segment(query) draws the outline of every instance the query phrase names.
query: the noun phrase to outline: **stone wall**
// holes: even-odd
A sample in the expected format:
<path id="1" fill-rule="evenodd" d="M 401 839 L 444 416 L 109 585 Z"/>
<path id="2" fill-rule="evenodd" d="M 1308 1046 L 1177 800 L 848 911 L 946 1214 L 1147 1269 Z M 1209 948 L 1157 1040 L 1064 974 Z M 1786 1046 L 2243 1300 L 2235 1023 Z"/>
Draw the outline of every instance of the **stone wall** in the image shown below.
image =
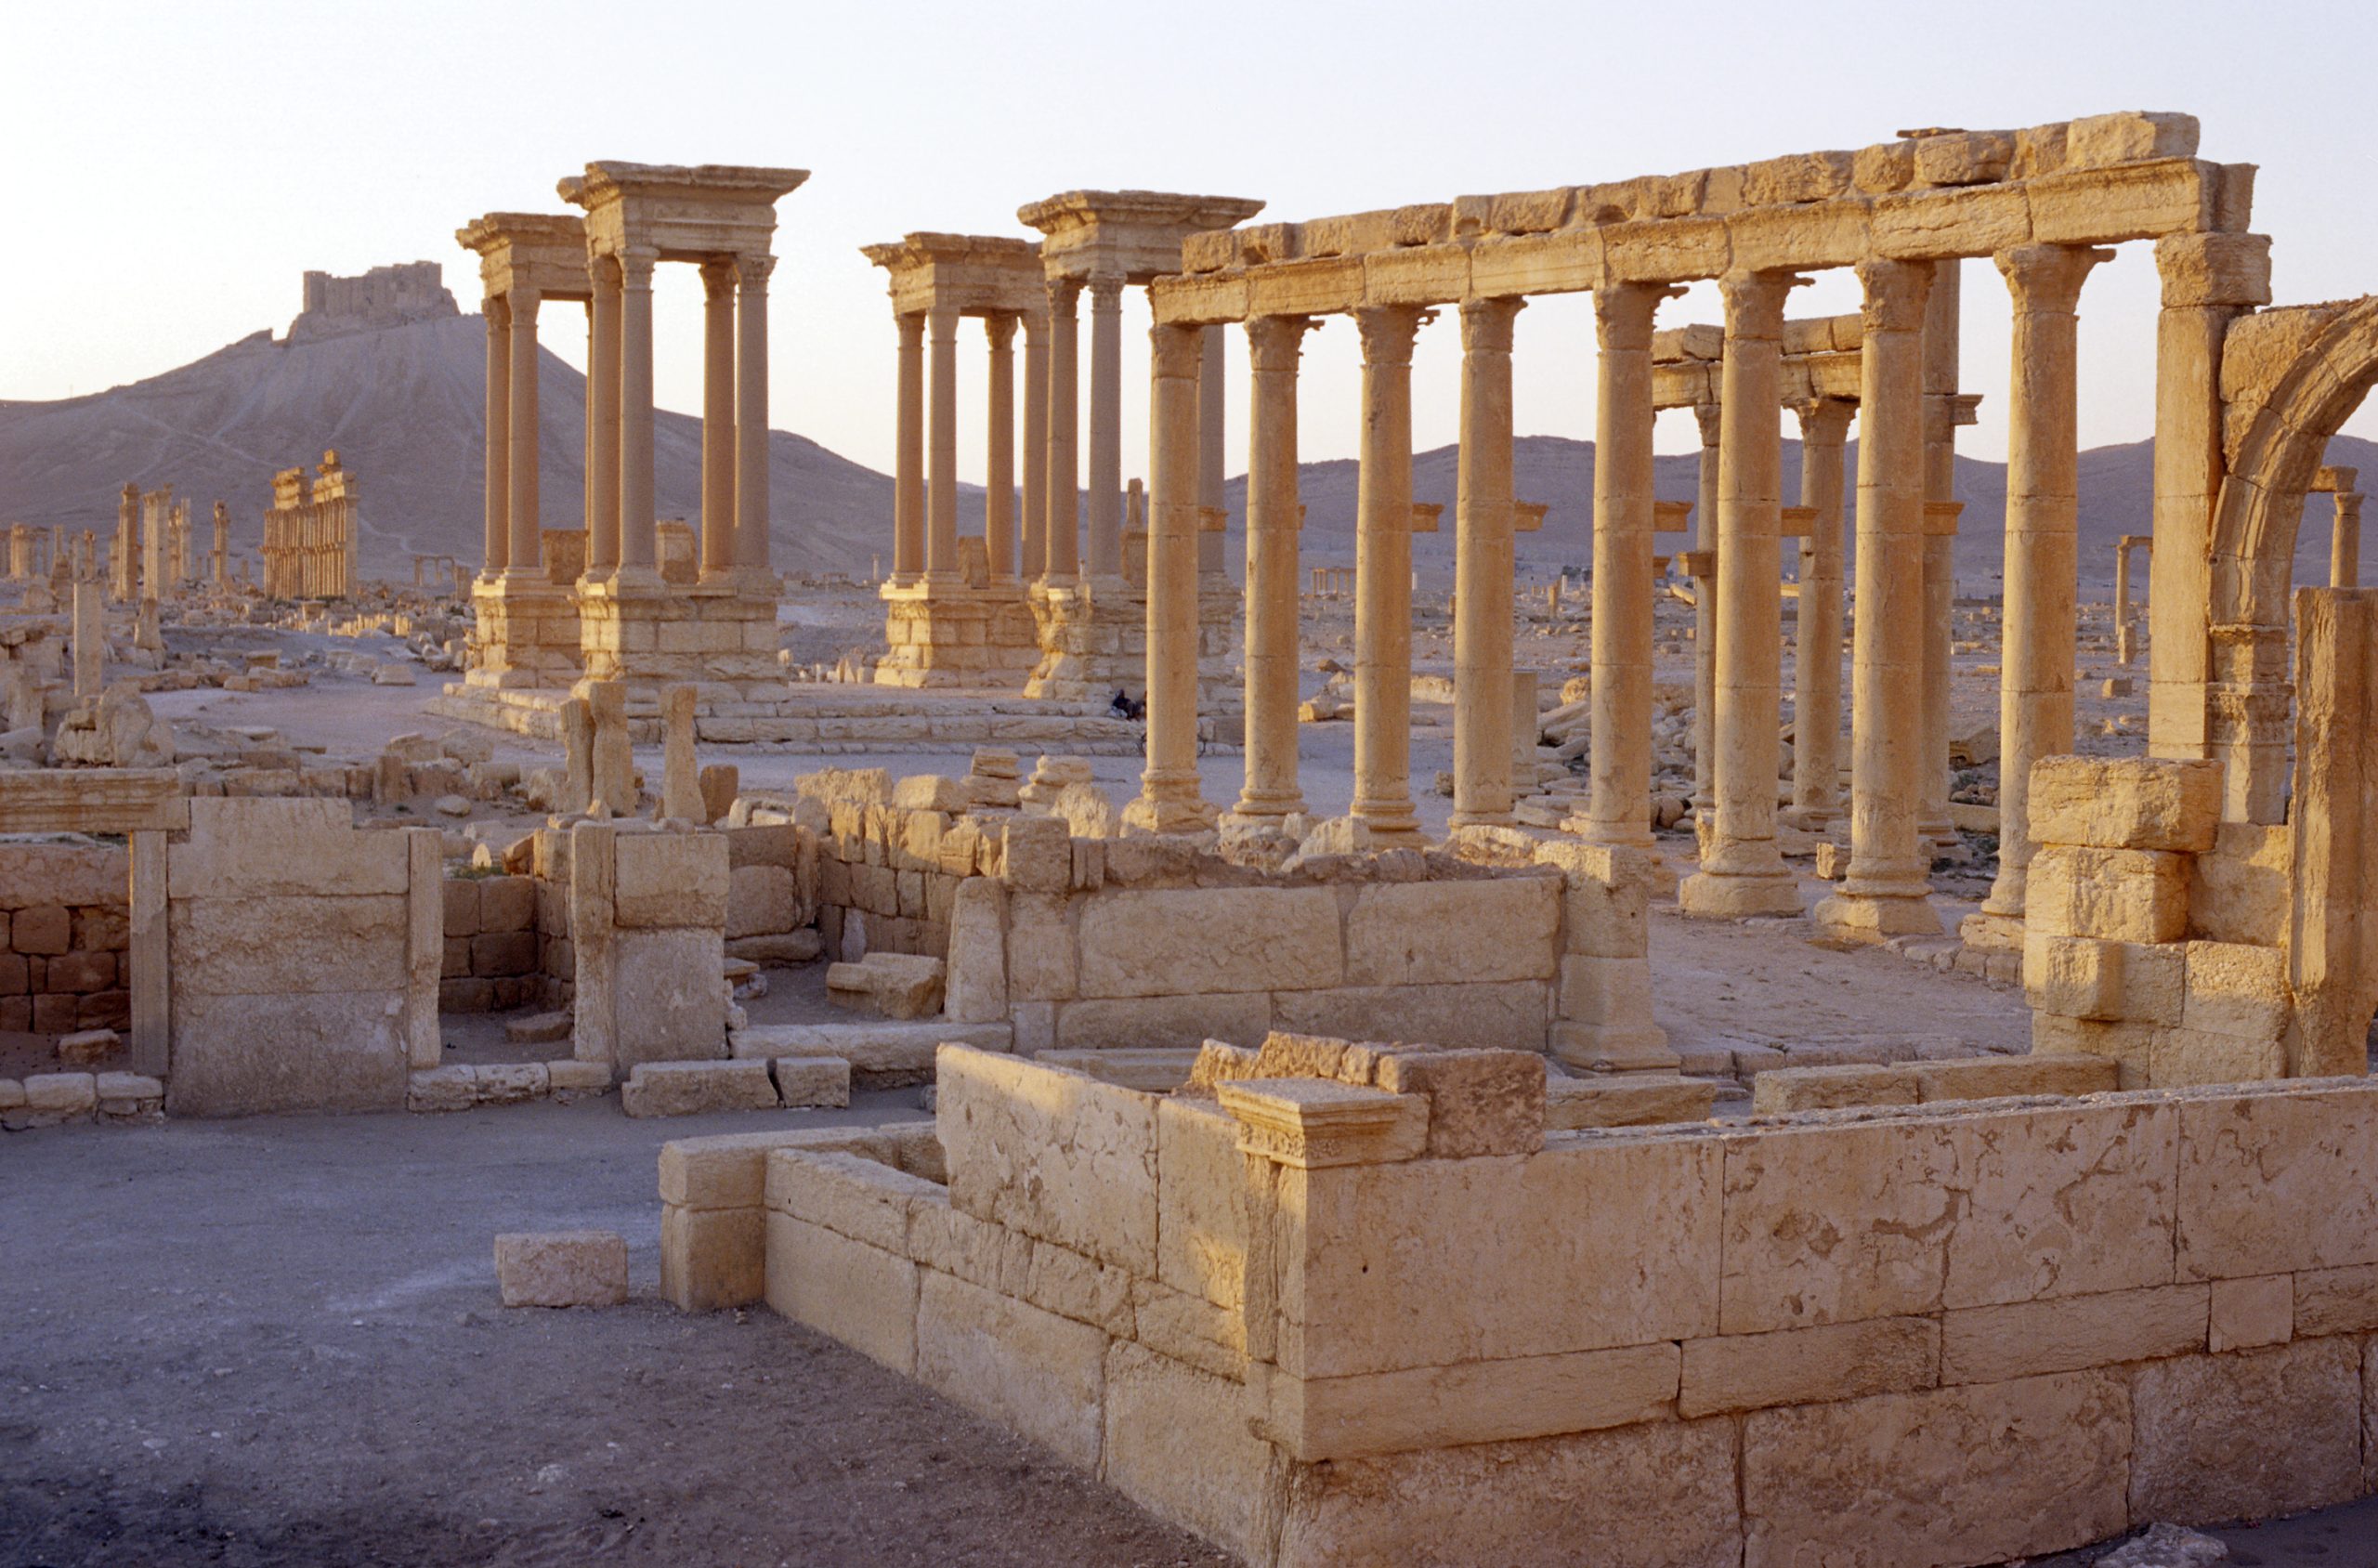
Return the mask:
<path id="1" fill-rule="evenodd" d="M 1209 1047 L 1192 1091 L 1159 1097 L 1017 1059 L 943 1048 L 936 1150 L 908 1131 L 817 1133 L 749 1149 L 663 1152 L 664 1285 L 689 1305 L 757 1283 L 770 1305 L 1043 1444 L 1146 1507 L 1261 1565 L 1564 1561 L 1603 1564 L 1984 1563 L 2062 1550 L 2156 1520 L 2216 1521 L 2320 1507 L 2378 1489 L 2363 1448 L 2378 1423 L 2378 1085 L 2343 1080 L 1960 1103 L 1601 1131 L 1547 1132 L 1540 1068 L 1513 1052 L 1396 1051 L 1283 1037 L 1255 1053 Z"/>
<path id="2" fill-rule="evenodd" d="M 95 1028 L 129 1027 L 128 922 L 129 856 L 125 849 L 87 842 L 9 843 L 0 852 L 0 1031 L 57 1035 Z"/>
<path id="3" fill-rule="evenodd" d="M 545 973 L 546 939 L 539 927 L 539 883 L 529 875 L 448 876 L 443 883 L 444 937 L 438 1007 L 445 1013 L 503 1011 L 546 1000 Z"/>
<path id="4" fill-rule="evenodd" d="M 712 830 L 662 830 L 643 823 L 581 823 L 571 829 L 566 841 L 569 947 L 572 963 L 573 1055 L 579 1061 L 606 1063 L 621 1075 L 641 1062 L 722 1058 L 727 1055 L 725 940 L 731 874 L 727 836 Z M 541 836 L 541 856 L 557 863 L 562 845 Z"/>

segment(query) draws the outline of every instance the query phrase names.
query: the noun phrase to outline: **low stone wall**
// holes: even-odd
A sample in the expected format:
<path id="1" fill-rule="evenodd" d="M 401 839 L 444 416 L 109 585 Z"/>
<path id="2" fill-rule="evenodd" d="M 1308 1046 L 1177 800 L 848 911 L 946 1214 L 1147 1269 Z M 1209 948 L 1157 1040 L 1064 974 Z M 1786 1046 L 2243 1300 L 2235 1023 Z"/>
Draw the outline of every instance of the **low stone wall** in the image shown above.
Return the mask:
<path id="1" fill-rule="evenodd" d="M 538 926 L 538 881 L 529 875 L 447 876 L 443 885 L 444 944 L 439 996 L 440 1012 L 459 1013 L 507 1010 L 543 1000 L 543 936 Z"/>
<path id="2" fill-rule="evenodd" d="M 1602 1565 L 1991 1562 L 2066 1549 L 2153 1520 L 2215 1521 L 2326 1506 L 2378 1488 L 2363 1449 L 2378 1426 L 2377 1084 L 2328 1080 L 1804 1114 L 1756 1122 L 1547 1133 L 1541 1070 L 1512 1052 L 1397 1051 L 1283 1038 L 1252 1053 L 1210 1047 L 1192 1092 L 1160 1097 L 1016 1059 L 944 1048 L 939 1073 L 939 1160 L 858 1142 L 764 1152 L 763 1286 L 768 1304 L 1004 1424 L 1254 1564 L 1582 1561 Z M 679 1222 L 679 1279 L 711 1260 Z"/>
<path id="3" fill-rule="evenodd" d="M 640 1062 L 725 1058 L 728 1053 L 724 951 L 731 858 L 725 835 L 712 830 L 662 830 L 647 825 L 581 822 L 566 839 L 569 944 L 573 960 L 572 1053 L 580 1061 L 606 1063 L 621 1075 Z"/>
<path id="4" fill-rule="evenodd" d="M 0 1032 L 62 1034 L 95 1028 L 124 1029 L 129 1026 L 128 923 L 129 855 L 124 848 L 79 840 L 75 842 L 11 842 L 0 848 Z"/>

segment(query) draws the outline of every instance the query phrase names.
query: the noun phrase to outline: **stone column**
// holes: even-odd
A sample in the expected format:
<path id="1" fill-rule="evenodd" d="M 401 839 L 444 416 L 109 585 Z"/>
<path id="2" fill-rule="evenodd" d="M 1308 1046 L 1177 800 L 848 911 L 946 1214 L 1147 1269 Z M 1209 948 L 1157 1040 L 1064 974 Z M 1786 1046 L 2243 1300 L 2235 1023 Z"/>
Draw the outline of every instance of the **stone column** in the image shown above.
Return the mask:
<path id="1" fill-rule="evenodd" d="M 953 585 L 960 580 L 957 542 L 957 406 L 956 333 L 960 312 L 953 307 L 937 307 L 926 313 L 930 344 L 930 421 L 925 567 L 928 581 Z"/>
<path id="2" fill-rule="evenodd" d="M 2362 495 L 2358 491 L 2342 491 L 2335 492 L 2332 543 L 2331 587 L 2354 588 L 2358 586 L 2358 541 Z"/>
<path id="3" fill-rule="evenodd" d="M 1013 341 L 1018 319 L 1013 314 L 995 313 L 984 318 L 989 349 L 988 415 L 985 540 L 988 579 L 1003 584 L 1013 577 L 1016 555 L 1014 517 L 1014 386 Z"/>
<path id="4" fill-rule="evenodd" d="M 71 584 L 72 623 L 72 695 L 78 701 L 98 697 L 101 692 L 105 644 L 100 585 L 89 572 L 77 572 Z"/>
<path id="5" fill-rule="evenodd" d="M 667 686 L 661 693 L 663 729 L 663 764 L 661 791 L 656 815 L 659 818 L 700 823 L 704 816 L 699 786 L 697 745 L 698 689 L 690 684 Z"/>
<path id="6" fill-rule="evenodd" d="M 214 588 L 218 591 L 228 588 L 229 581 L 229 531 L 230 522 L 228 504 L 218 500 L 215 504 L 213 514 L 213 541 L 211 574 Z"/>
<path id="7" fill-rule="evenodd" d="M 507 576 L 514 581 L 533 581 L 541 575 L 540 425 L 537 320 L 541 300 L 536 289 L 516 284 L 510 291 L 509 499 L 507 507 L 510 537 Z"/>
<path id="8" fill-rule="evenodd" d="M 1227 332 L 1222 325 L 1205 327 L 1200 353 L 1198 474 L 1196 503 L 1202 515 L 1198 543 L 1200 579 L 1209 581 L 1226 577 L 1225 533 L 1206 531 L 1201 523 L 1205 510 L 1225 507 L 1226 481 L 1226 406 L 1225 385 Z"/>
<path id="9" fill-rule="evenodd" d="M 500 296 L 490 296 L 485 301 L 484 311 L 487 330 L 484 570 L 490 578 L 502 575 L 510 565 L 509 513 L 510 479 L 510 314 L 508 303 Z"/>
<path id="10" fill-rule="evenodd" d="M 922 348 L 924 316 L 919 312 L 896 316 L 899 335 L 895 483 L 895 543 L 892 582 L 902 586 L 914 581 L 924 568 L 924 402 Z"/>
<path id="11" fill-rule="evenodd" d="M 1049 348 L 1046 315 L 1039 312 L 1026 312 L 1023 318 L 1025 342 L 1024 358 L 1023 472 L 1019 566 L 1021 578 L 1027 582 L 1038 581 L 1046 569 L 1046 551 L 1049 406 L 1048 401 Z"/>
<path id="12" fill-rule="evenodd" d="M 1197 378 L 1203 332 L 1196 327 L 1158 325 L 1152 330 L 1152 478 L 1156 490 L 1149 530 L 1146 601 L 1146 760 L 1141 794 L 1125 811 L 1126 827 L 1147 832 L 1188 831 L 1207 826 L 1210 816 L 1200 799 L 1197 767 L 1197 573 L 1196 569 Z"/>
<path id="13" fill-rule="evenodd" d="M 1462 369 L 1457 478 L 1454 647 L 1456 663 L 1452 825 L 1507 824 L 1513 819 L 1512 671 L 1513 652 L 1513 415 L 1511 358 L 1514 320 L 1525 299 L 1510 296 L 1470 300 L 1461 307 Z"/>
<path id="14" fill-rule="evenodd" d="M 1784 863 L 1774 838 L 1780 757 L 1780 483 L 1781 336 L 1784 297 L 1801 280 L 1786 272 L 1737 272 L 1719 280 L 1726 308 L 1721 412 L 1715 737 L 1712 776 L 1714 808 L 1701 868 L 1679 886 L 1679 907 L 1688 915 L 1722 918 L 1800 912 L 1797 882 Z"/>
<path id="15" fill-rule="evenodd" d="M 654 461 L 653 272 L 658 258 L 651 252 L 631 251 L 620 254 L 622 294 L 620 449 L 621 541 L 619 578 L 624 584 L 658 587 Z"/>
<path id="16" fill-rule="evenodd" d="M 1299 609 L 1297 590 L 1300 517 L 1298 473 L 1297 386 L 1302 336 L 1315 322 L 1303 317 L 1259 317 L 1247 322 L 1251 374 L 1247 510 L 1244 787 L 1234 815 L 1253 826 L 1268 825 L 1305 809 L 1299 778 Z"/>
<path id="17" fill-rule="evenodd" d="M 1426 313 L 1414 306 L 1366 307 L 1354 312 L 1362 342 L 1364 428 L 1359 451 L 1352 816 L 1365 821 L 1378 843 L 1411 844 L 1421 838 L 1409 787 L 1409 738 L 1412 525 L 1410 368 L 1414 339 Z"/>
<path id="18" fill-rule="evenodd" d="M 2000 714 L 1999 871 L 1979 914 L 1964 922 L 1962 934 L 1969 943 L 2003 949 L 2020 947 L 2027 873 L 2034 847 L 2027 824 L 2031 765 L 2040 758 L 2073 751 L 2077 610 L 2077 463 L 2076 309 L 2078 294 L 2092 267 L 2112 258 L 2111 250 L 2033 244 L 2001 252 L 1994 259 L 2012 294 L 2013 317 Z"/>
<path id="19" fill-rule="evenodd" d="M 734 564 L 742 589 L 773 598 L 777 591 L 772 564 L 769 423 L 768 283 L 776 262 L 771 255 L 744 254 L 735 258 L 738 278 L 735 513 Z"/>
<path id="20" fill-rule="evenodd" d="M 2113 608 L 2117 664 L 2122 667 L 2131 666 L 2135 656 L 2135 634 L 2130 593 L 2132 542 L 2127 535 L 2117 540 Z"/>
<path id="21" fill-rule="evenodd" d="M 1088 280 L 1091 299 L 1091 330 L 1089 455 L 1089 528 L 1088 573 L 1094 581 L 1121 579 L 1120 342 L 1120 301 L 1125 281 L 1118 276 L 1101 274 Z M 1194 506 L 1194 491 L 1178 498 Z"/>
<path id="22" fill-rule="evenodd" d="M 1833 936 L 1869 942 L 1940 929 L 1928 899 L 1931 846 L 1919 836 L 1917 819 L 1925 759 L 1920 725 L 1926 629 L 1922 619 L 1925 491 L 1922 388 L 1923 327 L 1932 265 L 1919 262 L 1867 261 L 1857 268 L 1863 288 L 1852 731 L 1851 859 L 1840 889 L 1814 910 L 1818 925 Z"/>
<path id="23" fill-rule="evenodd" d="M 582 556 L 590 571 L 597 527 L 596 521 L 600 472 L 594 456 L 599 449 L 597 388 L 601 379 L 602 358 L 597 332 L 595 293 L 592 288 L 584 306 L 587 340 L 587 367 L 582 403 L 583 413 L 581 526 L 584 535 Z M 423 575 L 424 557 L 415 557 L 417 586 Z"/>
<path id="24" fill-rule="evenodd" d="M 608 255 L 591 258 L 592 318 L 588 395 L 592 408 L 587 458 L 589 507 L 586 576 L 597 580 L 608 579 L 619 567 L 621 556 L 621 322 L 623 301 L 621 276 L 617 260 Z"/>
<path id="25" fill-rule="evenodd" d="M 1712 776 L 1715 748 L 1717 656 L 1719 636 L 1715 572 L 1695 575 L 1694 658 L 1695 703 L 1692 734 L 1694 763 L 1693 805 L 1705 814 L 1714 804 Z M 1718 403 L 1702 403 L 1693 408 L 1701 439 L 1698 465 L 1693 551 L 1713 563 L 1718 553 L 1722 412 Z"/>
<path id="26" fill-rule="evenodd" d="M 1815 511 L 1810 535 L 1802 548 L 1798 596 L 1798 644 L 1796 660 L 1794 818 L 1797 826 L 1820 831 L 1839 816 L 1839 770 L 1844 562 L 1843 557 L 1844 448 L 1848 427 L 1858 405 L 1846 399 L 1820 399 L 1798 408 L 1802 448 L 1801 503 Z"/>
<path id="27" fill-rule="evenodd" d="M 1078 280 L 1054 280 L 1048 283 L 1050 334 L 1046 403 L 1047 431 L 1046 493 L 1044 521 L 1045 577 L 1053 583 L 1071 584 L 1080 571 L 1078 466 L 1077 450 L 1078 417 L 1077 308 L 1081 284 Z"/>
<path id="28" fill-rule="evenodd" d="M 734 557 L 735 438 L 735 266 L 730 258 L 712 257 L 699 266 L 704 289 L 703 392 L 701 432 L 701 519 L 698 569 L 703 581 L 718 580 L 731 572 Z"/>
<path id="29" fill-rule="evenodd" d="M 1934 532 L 1927 522 L 1923 541 L 1926 642 L 1922 717 L 1924 754 L 1919 830 L 1943 850 L 1965 858 L 1964 845 L 1947 814 L 1950 782 L 1949 731 L 1955 586 L 1953 532 Z M 1954 447 L 1960 359 L 1961 260 L 1937 261 L 1928 295 L 1924 336 L 1925 492 L 1927 502 L 1954 502 Z"/>
<path id="30" fill-rule="evenodd" d="M 1610 285 L 1594 293 L 1599 356 L 1594 505 L 1589 791 L 1585 834 L 1594 842 L 1648 847 L 1653 843 L 1649 817 L 1653 657 L 1654 409 L 1651 344 L 1653 318 L 1660 302 L 1679 292 L 1655 283 Z"/>

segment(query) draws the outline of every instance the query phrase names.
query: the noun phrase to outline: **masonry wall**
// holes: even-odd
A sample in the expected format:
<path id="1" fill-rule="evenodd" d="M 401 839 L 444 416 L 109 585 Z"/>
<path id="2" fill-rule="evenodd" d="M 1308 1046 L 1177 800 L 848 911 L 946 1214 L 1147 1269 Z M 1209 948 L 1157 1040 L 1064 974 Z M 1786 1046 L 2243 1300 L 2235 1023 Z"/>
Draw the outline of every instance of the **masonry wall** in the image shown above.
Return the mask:
<path id="1" fill-rule="evenodd" d="M 938 1121 L 942 1161 L 831 1144 L 759 1150 L 767 1302 L 1033 1439 L 1160 1513 L 1261 1564 L 1469 1561 L 1787 1565 L 1818 1560 L 1966 1565 L 2062 1550 L 2159 1518 L 2204 1522 L 2309 1509 L 2378 1489 L 2363 1453 L 2378 1424 L 2378 1087 L 2358 1079 L 1958 1104 L 1599 1132 L 1530 1130 L 1522 1092 L 1466 1096 L 1446 1054 L 1395 1091 L 1294 1078 L 1221 1084 L 1221 1102 L 1143 1094 L 1021 1061 L 944 1048 Z M 699 1161 L 678 1169 L 677 1196 L 734 1185 Z"/>
<path id="2" fill-rule="evenodd" d="M 124 848 L 91 843 L 10 843 L 0 856 L 0 1032 L 67 1033 L 92 1028 L 124 1029 L 129 1026 L 128 933 L 129 856 Z"/>

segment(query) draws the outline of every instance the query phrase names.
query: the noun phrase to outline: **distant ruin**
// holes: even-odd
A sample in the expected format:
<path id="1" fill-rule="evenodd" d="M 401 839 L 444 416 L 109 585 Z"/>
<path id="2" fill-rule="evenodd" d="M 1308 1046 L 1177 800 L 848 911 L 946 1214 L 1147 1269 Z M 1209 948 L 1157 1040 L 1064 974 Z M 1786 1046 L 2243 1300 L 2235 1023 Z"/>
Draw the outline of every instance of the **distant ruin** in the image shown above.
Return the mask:
<path id="1" fill-rule="evenodd" d="M 357 277 L 338 277 L 323 271 L 308 270 L 303 277 L 303 308 L 292 323 L 283 342 L 309 342 L 424 320 L 459 317 L 459 306 L 443 283 L 441 267 L 431 260 L 376 267 Z"/>

